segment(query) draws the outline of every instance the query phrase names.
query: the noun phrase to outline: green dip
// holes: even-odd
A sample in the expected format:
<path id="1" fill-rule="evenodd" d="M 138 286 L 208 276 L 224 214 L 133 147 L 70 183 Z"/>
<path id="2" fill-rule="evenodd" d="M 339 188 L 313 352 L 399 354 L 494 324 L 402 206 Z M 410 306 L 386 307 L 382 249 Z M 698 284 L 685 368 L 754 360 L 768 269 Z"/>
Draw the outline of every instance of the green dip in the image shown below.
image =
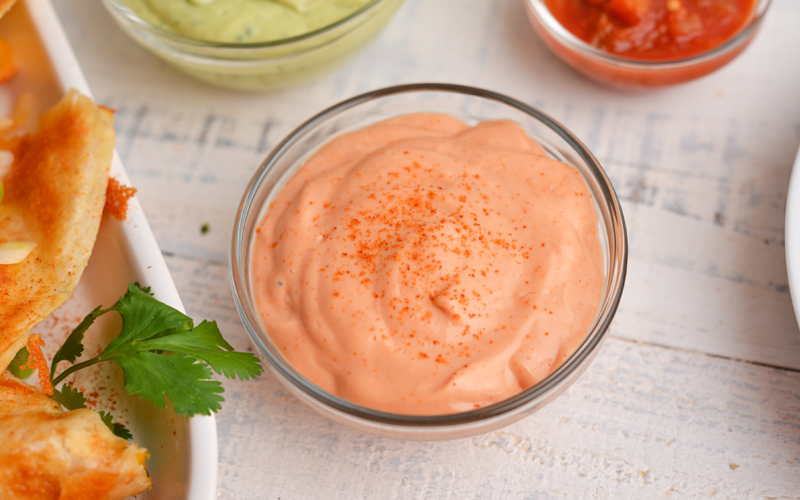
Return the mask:
<path id="1" fill-rule="evenodd" d="M 237 43 L 251 43 L 271 41 L 301 35 L 330 25 L 348 16 L 366 5 L 371 0 L 121 0 L 146 21 L 155 26 L 193 38 L 209 41 Z"/>

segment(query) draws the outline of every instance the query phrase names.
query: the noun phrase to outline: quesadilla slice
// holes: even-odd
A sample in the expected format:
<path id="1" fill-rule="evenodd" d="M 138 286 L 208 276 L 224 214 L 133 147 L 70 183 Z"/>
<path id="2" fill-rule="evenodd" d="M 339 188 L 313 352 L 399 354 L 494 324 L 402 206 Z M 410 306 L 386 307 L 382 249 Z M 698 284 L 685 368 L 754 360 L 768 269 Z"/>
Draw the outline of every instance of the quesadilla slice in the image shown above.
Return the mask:
<path id="1" fill-rule="evenodd" d="M 0 262 L 16 262 L 0 264 L 0 372 L 4 371 L 15 355 L 26 343 L 32 327 L 47 317 L 71 295 L 89 259 L 101 221 L 114 145 L 113 117 L 111 112 L 96 105 L 91 99 L 72 90 L 53 108 L 40 117 L 37 130 L 21 140 L 15 151 L 11 151 L 13 161 L 8 172 L 0 178 L 4 186 L 4 196 L 0 204 Z"/>

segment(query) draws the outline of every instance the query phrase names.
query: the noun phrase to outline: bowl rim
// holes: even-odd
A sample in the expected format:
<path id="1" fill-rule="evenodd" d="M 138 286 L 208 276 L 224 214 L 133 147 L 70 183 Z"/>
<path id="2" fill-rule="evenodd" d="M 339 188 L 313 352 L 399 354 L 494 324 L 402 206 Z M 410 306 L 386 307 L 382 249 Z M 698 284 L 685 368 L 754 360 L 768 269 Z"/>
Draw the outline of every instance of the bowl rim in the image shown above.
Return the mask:
<path id="1" fill-rule="evenodd" d="M 544 0 L 525 0 L 529 13 L 532 13 L 544 30 L 554 38 L 556 42 L 570 49 L 599 62 L 609 63 L 617 67 L 637 70 L 648 69 L 652 71 L 672 70 L 702 64 L 720 57 L 737 48 L 748 40 L 760 26 L 760 22 L 771 4 L 771 0 L 755 0 L 755 5 L 749 17 L 739 30 L 723 43 L 708 50 L 691 56 L 678 59 L 649 61 L 633 59 L 613 54 L 600 49 L 579 38 L 564 27 L 555 17 L 546 6 Z"/>
<path id="2" fill-rule="evenodd" d="M 317 38 L 334 31 L 340 27 L 348 24 L 374 9 L 386 0 L 372 0 L 357 10 L 345 17 L 315 30 L 291 37 L 263 42 L 249 42 L 245 43 L 209 41 L 191 37 L 167 30 L 147 22 L 121 0 L 101 0 L 108 8 L 113 8 L 115 12 L 139 28 L 159 37 L 167 39 L 173 42 L 199 48 L 219 49 L 229 51 L 242 51 L 285 47 Z"/>
<path id="3" fill-rule="evenodd" d="M 440 428 L 466 425 L 514 413 L 555 390 L 574 372 L 580 373 L 584 363 L 591 360 L 604 339 L 619 305 L 624 286 L 627 269 L 628 252 L 627 229 L 619 200 L 603 168 L 589 150 L 570 132 L 558 122 L 546 114 L 518 100 L 496 92 L 462 85 L 437 83 L 416 83 L 383 88 L 355 96 L 325 109 L 297 127 L 270 152 L 250 181 L 238 209 L 233 227 L 229 257 L 229 273 L 235 305 L 249 336 L 270 366 L 279 376 L 304 395 L 329 408 L 354 418 L 388 426 L 406 428 Z M 249 298 L 248 277 L 243 274 L 244 261 L 240 258 L 244 253 L 243 242 L 245 225 L 250 214 L 250 208 L 264 178 L 287 149 L 307 132 L 336 114 L 370 101 L 400 94 L 426 91 L 443 92 L 475 96 L 504 104 L 523 112 L 541 122 L 562 138 L 587 164 L 603 194 L 610 218 L 609 231 L 613 237 L 608 238 L 610 264 L 607 276 L 610 292 L 606 300 L 597 307 L 600 313 L 595 319 L 585 339 L 570 357 L 542 381 L 509 398 L 478 409 L 443 415 L 409 415 L 384 412 L 353 403 L 321 389 L 299 373 L 286 360 L 274 358 L 266 347 L 262 334 L 268 338 L 268 332 L 261 332 L 250 321 L 249 316 L 258 317 Z"/>

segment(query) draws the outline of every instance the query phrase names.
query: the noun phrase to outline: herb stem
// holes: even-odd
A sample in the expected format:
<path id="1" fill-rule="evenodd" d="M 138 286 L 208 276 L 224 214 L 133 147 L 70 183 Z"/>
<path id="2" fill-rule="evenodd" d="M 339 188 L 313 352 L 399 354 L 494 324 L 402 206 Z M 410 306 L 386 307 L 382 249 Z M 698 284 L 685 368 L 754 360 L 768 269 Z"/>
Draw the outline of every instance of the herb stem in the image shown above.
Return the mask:
<path id="1" fill-rule="evenodd" d="M 82 343 L 84 334 L 97 318 L 111 311 L 117 310 L 118 302 L 108 309 L 103 309 L 99 306 L 86 316 L 77 327 L 73 330 L 59 350 L 55 354 L 51 362 L 50 371 L 51 384 L 55 383 L 52 378 L 56 371 L 58 364 L 62 361 L 74 362 L 82 353 L 84 349 Z"/>
<path id="2" fill-rule="evenodd" d="M 52 383 L 54 387 L 61 382 L 67 377 L 71 374 L 79 370 L 95 364 L 101 362 L 100 357 L 95 357 L 83 362 L 73 365 L 67 369 L 54 379 Z"/>

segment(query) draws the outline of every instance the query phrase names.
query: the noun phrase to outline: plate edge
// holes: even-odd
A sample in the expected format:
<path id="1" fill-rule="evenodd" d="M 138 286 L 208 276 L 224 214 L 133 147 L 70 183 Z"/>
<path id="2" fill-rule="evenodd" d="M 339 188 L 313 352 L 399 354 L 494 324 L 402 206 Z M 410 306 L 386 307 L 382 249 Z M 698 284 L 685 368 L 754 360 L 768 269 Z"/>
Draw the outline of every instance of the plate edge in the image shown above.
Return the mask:
<path id="1" fill-rule="evenodd" d="M 784 244 L 788 283 L 796 320 L 800 328 L 800 274 L 800 242 L 800 198 L 800 148 L 794 162 L 788 188 L 785 211 Z"/>

